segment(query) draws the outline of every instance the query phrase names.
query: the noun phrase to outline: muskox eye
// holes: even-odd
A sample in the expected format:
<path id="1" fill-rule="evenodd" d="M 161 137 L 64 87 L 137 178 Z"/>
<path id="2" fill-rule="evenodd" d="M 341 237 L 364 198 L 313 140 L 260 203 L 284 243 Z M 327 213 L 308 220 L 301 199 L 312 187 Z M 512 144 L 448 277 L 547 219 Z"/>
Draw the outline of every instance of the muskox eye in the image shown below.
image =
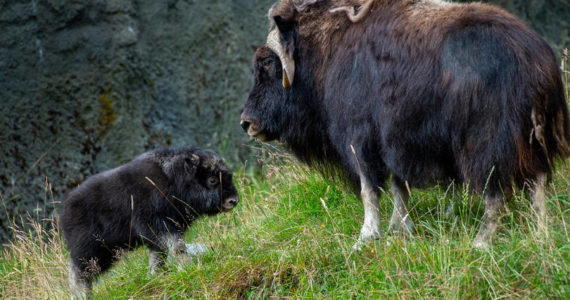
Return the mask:
<path id="1" fill-rule="evenodd" d="M 209 186 L 213 186 L 217 185 L 218 181 L 218 178 L 216 176 L 212 176 L 208 178 L 207 182 Z"/>
<path id="2" fill-rule="evenodd" d="M 267 59 L 262 62 L 263 66 L 265 69 L 265 70 L 269 71 L 271 67 L 272 61 L 271 59 Z"/>

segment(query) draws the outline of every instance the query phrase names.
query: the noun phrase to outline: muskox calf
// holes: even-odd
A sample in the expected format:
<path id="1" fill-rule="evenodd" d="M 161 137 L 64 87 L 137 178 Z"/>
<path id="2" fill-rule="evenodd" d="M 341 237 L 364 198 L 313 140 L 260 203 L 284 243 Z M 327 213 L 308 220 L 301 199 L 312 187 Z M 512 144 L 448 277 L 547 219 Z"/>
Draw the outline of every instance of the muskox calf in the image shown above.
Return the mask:
<path id="1" fill-rule="evenodd" d="M 60 224 L 71 255 L 70 281 L 72 293 L 80 298 L 90 294 L 93 279 L 110 267 L 121 250 L 129 250 L 144 243 L 150 250 L 150 263 L 151 272 L 164 263 L 167 253 L 183 259 L 188 255 L 181 235 L 195 219 L 202 215 L 212 215 L 230 210 L 238 204 L 239 197 L 232 181 L 232 174 L 221 158 L 211 150 L 184 147 L 162 149 L 144 153 L 130 162 L 117 168 L 92 176 L 74 190 L 64 199 L 60 220 Z"/>
<path id="2" fill-rule="evenodd" d="M 273 26 L 266 43 L 255 52 L 253 85 L 241 116 L 241 126 L 251 136 L 265 141 L 280 140 L 303 161 L 318 166 L 333 166 L 339 168 L 361 193 L 364 209 L 364 221 L 356 249 L 365 241 L 381 237 L 377 198 L 391 175 L 394 206 L 389 231 L 414 231 L 407 210 L 408 195 L 407 188 L 422 187 L 440 180 L 448 180 L 468 184 L 474 191 L 484 194 L 485 210 L 482 226 L 474 242 L 477 247 L 487 247 L 497 226 L 504 201 L 514 187 L 530 186 L 540 224 L 544 224 L 546 214 L 544 185 L 556 159 L 569 157 L 570 125 L 561 75 L 555 56 L 546 42 L 519 19 L 498 8 L 480 3 L 458 4 L 434 0 L 280 0 L 268 13 Z"/>

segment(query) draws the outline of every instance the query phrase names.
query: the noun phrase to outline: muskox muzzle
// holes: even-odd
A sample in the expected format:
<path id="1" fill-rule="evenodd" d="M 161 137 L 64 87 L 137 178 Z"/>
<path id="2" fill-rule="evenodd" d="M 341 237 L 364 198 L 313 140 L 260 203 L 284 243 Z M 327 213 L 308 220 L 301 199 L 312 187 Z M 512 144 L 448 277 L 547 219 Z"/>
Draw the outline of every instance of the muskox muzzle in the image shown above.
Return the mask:
<path id="1" fill-rule="evenodd" d="M 245 132 L 247 133 L 250 126 L 250 122 L 245 120 L 241 120 L 240 123 L 240 125 Z"/>
<path id="2" fill-rule="evenodd" d="M 262 126 L 260 126 L 259 122 L 254 119 L 250 118 L 243 114 L 242 114 L 241 118 L 240 125 L 242 128 L 250 137 L 255 138 L 261 141 L 268 141 L 273 140 L 266 133 Z"/>

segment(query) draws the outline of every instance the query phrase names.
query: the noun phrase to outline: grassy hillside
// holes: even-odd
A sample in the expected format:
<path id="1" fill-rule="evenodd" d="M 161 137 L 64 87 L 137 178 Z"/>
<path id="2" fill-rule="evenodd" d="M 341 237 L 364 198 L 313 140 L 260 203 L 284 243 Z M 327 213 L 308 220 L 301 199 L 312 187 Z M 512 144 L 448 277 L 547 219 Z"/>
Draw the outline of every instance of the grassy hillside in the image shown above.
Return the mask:
<path id="1" fill-rule="evenodd" d="M 363 217 L 361 202 L 341 183 L 332 181 L 280 154 L 274 152 L 264 158 L 262 176 L 238 173 L 234 178 L 242 199 L 237 209 L 229 213 L 198 221 L 185 235 L 186 241 L 206 244 L 211 251 L 180 268 L 173 262 L 168 262 L 164 272 L 151 276 L 148 271 L 148 250 L 142 248 L 124 255 L 118 264 L 94 285 L 95 299 L 126 298 L 267 298 L 271 297 L 314 298 L 437 298 L 456 299 L 489 298 L 566 299 L 570 296 L 570 164 L 559 164 L 548 190 L 548 204 L 549 224 L 547 233 L 537 233 L 529 195 L 519 189 L 511 201 L 490 251 L 475 251 L 470 244 L 476 233 L 484 209 L 479 195 L 469 195 L 462 186 L 437 186 L 427 190 L 411 190 L 410 213 L 418 233 L 410 239 L 387 236 L 370 244 L 360 252 L 352 252 L 352 247 L 359 232 Z M 0 299 L 63 299 L 69 297 L 67 269 L 68 255 L 58 229 L 52 229 L 53 219 L 48 217 L 41 223 L 33 223 L 30 229 L 15 231 L 15 241 L 0 250 Z M 392 207 L 390 194 L 384 194 L 379 202 L 383 228 L 387 227 Z M 54 202 L 46 180 L 46 206 Z"/>
<path id="2" fill-rule="evenodd" d="M 362 207 L 358 199 L 341 184 L 327 180 L 318 174 L 287 159 L 267 159 L 263 178 L 244 174 L 236 174 L 236 183 L 239 187 L 242 201 L 235 211 L 212 218 L 205 218 L 197 222 L 185 236 L 186 241 L 204 243 L 212 250 L 179 269 L 173 261 L 169 263 L 164 272 L 154 276 L 148 275 L 148 250 L 142 248 L 124 255 L 121 261 L 95 284 L 94 293 L 96 299 L 123 298 L 226 298 L 251 298 L 292 296 L 296 298 L 367 297 L 422 298 L 564 298 L 570 295 L 570 239 L 568 234 L 570 219 L 570 170 L 568 166 L 559 167 L 549 191 L 549 207 L 550 223 L 548 235 L 536 235 L 529 197 L 520 191 L 511 202 L 491 252 L 475 251 L 470 244 L 476 233 L 483 209 L 479 196 L 470 196 L 459 186 L 442 186 L 427 190 L 413 190 L 410 206 L 412 218 L 418 230 L 416 237 L 406 240 L 388 236 L 371 244 L 360 252 L 352 252 L 351 248 L 359 231 L 363 216 Z M 5 298 L 64 298 L 68 297 L 67 276 L 67 252 L 57 231 L 46 232 L 39 223 L 29 232 L 18 232 L 14 242 L 2 250 L 0 266 L 0 297 Z M 391 197 L 385 194 L 381 200 L 381 215 L 386 228 L 391 212 Z M 446 211 L 453 202 L 454 212 L 446 216 Z"/>

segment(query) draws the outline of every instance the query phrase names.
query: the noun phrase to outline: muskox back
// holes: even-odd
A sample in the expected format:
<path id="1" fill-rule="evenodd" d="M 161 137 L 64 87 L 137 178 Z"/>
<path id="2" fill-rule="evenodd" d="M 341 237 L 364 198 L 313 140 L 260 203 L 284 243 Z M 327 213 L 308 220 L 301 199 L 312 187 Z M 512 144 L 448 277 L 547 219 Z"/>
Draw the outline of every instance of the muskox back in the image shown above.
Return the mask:
<path id="1" fill-rule="evenodd" d="M 482 4 L 455 4 L 433 0 L 408 0 L 394 1 L 372 0 L 281 0 L 268 12 L 273 26 L 266 44 L 257 50 L 254 59 L 254 83 L 242 114 L 242 126 L 251 136 L 265 140 L 280 139 L 302 160 L 311 164 L 338 166 L 360 191 L 365 208 L 365 219 L 359 241 L 379 237 L 378 196 L 391 174 L 395 206 L 389 230 L 413 229 L 407 214 L 407 188 L 424 186 L 438 180 L 449 180 L 467 184 L 472 189 L 485 195 L 486 212 L 476 245 L 485 246 L 496 225 L 503 198 L 512 192 L 513 183 L 520 187 L 528 183 L 535 199 L 535 208 L 540 216 L 544 215 L 544 180 L 552 171 L 555 160 L 569 156 L 570 124 L 561 75 L 554 54 L 545 41 L 520 20 L 499 8 Z"/>
<path id="2" fill-rule="evenodd" d="M 464 182 L 470 181 L 480 192 L 488 181 L 490 191 L 499 191 L 513 180 L 521 187 L 526 179 L 533 179 L 537 173 L 550 173 L 554 160 L 567 157 L 569 153 L 570 127 L 562 80 L 554 54 L 546 42 L 519 20 L 493 7 L 472 5 L 459 7 L 465 11 L 473 9 L 472 13 L 449 24 L 442 44 L 438 87 L 442 100 L 442 108 L 450 120 L 452 151 L 457 155 L 456 164 L 461 166 L 461 175 Z"/>
<path id="3" fill-rule="evenodd" d="M 500 194 L 513 180 L 520 186 L 538 172 L 550 173 L 553 160 L 568 157 L 569 123 L 562 81 L 555 57 L 547 43 L 518 19 L 497 8 L 479 4 L 456 5 L 448 4 L 432 4 L 436 1 L 403 1 L 383 5 L 376 1 L 369 16 L 355 25 L 337 20 L 343 15 L 328 15 L 322 22 L 340 23 L 339 28 L 346 27 L 346 34 L 331 33 L 331 48 L 334 54 L 324 59 L 315 75 L 317 82 L 324 81 L 323 96 L 325 115 L 333 141 L 341 153 L 355 136 L 368 132 L 372 135 L 367 141 L 373 145 L 370 150 L 382 152 L 383 160 L 391 172 L 404 179 L 412 186 L 425 186 L 442 177 L 468 183 L 474 190 Z M 356 126 L 353 130 L 341 128 L 360 119 L 372 126 Z"/>

